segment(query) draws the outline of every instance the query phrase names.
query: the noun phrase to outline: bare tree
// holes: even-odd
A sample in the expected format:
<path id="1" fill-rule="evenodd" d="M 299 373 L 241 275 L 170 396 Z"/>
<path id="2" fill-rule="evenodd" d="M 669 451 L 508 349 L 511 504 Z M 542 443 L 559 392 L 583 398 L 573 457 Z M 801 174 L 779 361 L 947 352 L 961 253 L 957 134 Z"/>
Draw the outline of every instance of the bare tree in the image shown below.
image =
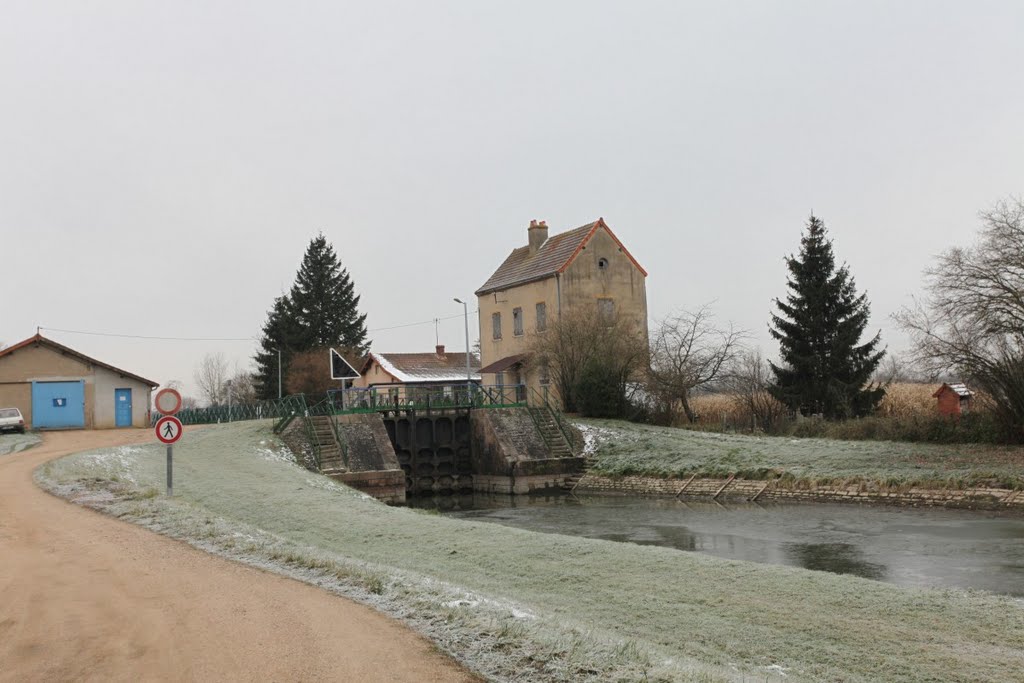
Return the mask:
<path id="1" fill-rule="evenodd" d="M 222 352 L 206 353 L 194 372 L 194 380 L 203 399 L 210 405 L 220 405 L 227 402 L 227 382 L 230 377 L 228 362 Z"/>
<path id="2" fill-rule="evenodd" d="M 185 395 L 183 388 L 183 383 L 179 380 L 175 379 L 167 382 L 162 388 L 173 389 L 179 392 L 182 396 L 182 409 L 190 409 L 198 407 L 198 401 L 192 396 Z"/>
<path id="3" fill-rule="evenodd" d="M 955 371 L 989 394 L 1000 417 L 1016 438 L 1024 438 L 1024 201 L 1016 198 L 997 203 L 992 209 L 981 213 L 982 227 L 978 240 L 971 248 L 953 248 L 940 255 L 935 266 L 926 271 L 928 296 L 893 316 L 913 337 L 917 358 L 934 373 Z"/>
<path id="4" fill-rule="evenodd" d="M 731 325 L 722 329 L 715 325 L 713 312 L 708 304 L 692 312 L 683 311 L 670 315 L 660 322 L 651 341 L 651 358 L 650 383 L 653 391 L 670 402 L 680 404 L 688 421 L 692 423 L 697 418 L 688 401 L 693 390 L 703 387 L 708 387 L 725 376 L 741 350 L 745 334 Z"/>
<path id="5" fill-rule="evenodd" d="M 231 385 L 230 389 L 233 403 L 240 404 L 255 402 L 257 399 L 257 392 L 254 373 L 242 370 L 236 368 L 234 373 L 230 379 Z"/>
<path id="6" fill-rule="evenodd" d="M 627 316 L 615 315 L 610 317 L 599 312 L 596 303 L 592 306 L 580 306 L 566 312 L 557 320 L 549 325 L 545 333 L 534 336 L 530 349 L 530 363 L 545 367 L 567 411 L 578 412 L 579 405 L 578 389 L 588 367 L 593 373 L 602 375 L 608 385 L 624 402 L 628 396 L 630 385 L 640 379 L 647 360 L 647 347 L 643 332 Z"/>
<path id="7" fill-rule="evenodd" d="M 737 407 L 749 416 L 753 427 L 768 433 L 787 412 L 787 407 L 769 393 L 768 388 L 774 378 L 774 374 L 762 356 L 760 350 L 751 350 L 740 353 L 734 363 L 732 370 L 723 382 Z"/>

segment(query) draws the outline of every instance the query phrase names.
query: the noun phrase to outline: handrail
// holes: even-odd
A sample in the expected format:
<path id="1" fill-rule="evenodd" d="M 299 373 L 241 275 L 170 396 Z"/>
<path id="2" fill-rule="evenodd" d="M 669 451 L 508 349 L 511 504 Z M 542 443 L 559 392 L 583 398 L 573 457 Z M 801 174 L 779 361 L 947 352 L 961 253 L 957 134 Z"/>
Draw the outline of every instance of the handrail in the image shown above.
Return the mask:
<path id="1" fill-rule="evenodd" d="M 552 416 L 568 447 L 572 455 L 576 456 L 576 449 L 575 440 L 566 426 L 561 411 L 551 405 L 547 396 L 539 391 L 535 388 L 531 387 L 530 392 Z"/>
<path id="2" fill-rule="evenodd" d="M 540 434 L 541 438 L 549 452 L 552 450 L 553 446 L 549 441 L 543 429 L 542 429 L 540 421 L 535 412 L 538 408 L 527 406 L 526 409 L 532 420 L 538 433 Z"/>
<path id="3" fill-rule="evenodd" d="M 335 416 L 331 415 L 328 418 L 337 443 L 346 469 L 349 467 L 348 449 L 345 441 L 343 437 Z"/>

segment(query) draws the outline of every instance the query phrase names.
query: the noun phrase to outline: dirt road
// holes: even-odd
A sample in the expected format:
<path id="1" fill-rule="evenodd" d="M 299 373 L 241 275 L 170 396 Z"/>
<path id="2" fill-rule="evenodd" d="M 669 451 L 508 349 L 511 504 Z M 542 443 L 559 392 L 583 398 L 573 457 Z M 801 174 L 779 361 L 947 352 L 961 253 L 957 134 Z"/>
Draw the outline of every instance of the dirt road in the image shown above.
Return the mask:
<path id="1" fill-rule="evenodd" d="M 307 585 L 224 560 L 146 530 L 64 502 L 38 489 L 32 481 L 32 469 L 51 458 L 91 448 L 152 440 L 149 430 L 50 433 L 39 447 L 0 458 L 0 681 L 68 680 L 123 681 L 155 680 L 366 681 L 471 681 L 475 679 L 414 632 L 368 608 Z"/>

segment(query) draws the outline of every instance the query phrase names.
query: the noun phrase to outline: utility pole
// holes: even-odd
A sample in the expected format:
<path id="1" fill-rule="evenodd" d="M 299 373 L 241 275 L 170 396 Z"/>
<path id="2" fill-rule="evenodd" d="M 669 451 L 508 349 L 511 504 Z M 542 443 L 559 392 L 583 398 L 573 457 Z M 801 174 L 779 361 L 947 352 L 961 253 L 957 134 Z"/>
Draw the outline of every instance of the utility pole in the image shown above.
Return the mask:
<path id="1" fill-rule="evenodd" d="M 278 399 L 282 399 L 282 369 L 281 350 L 280 348 L 277 349 L 278 365 Z"/>
<path id="2" fill-rule="evenodd" d="M 466 351 L 465 350 L 466 358 L 467 392 L 471 392 L 472 376 L 471 369 L 468 318 L 468 304 L 464 301 L 458 298 L 454 298 L 454 301 L 463 305 L 464 309 L 465 337 Z"/>

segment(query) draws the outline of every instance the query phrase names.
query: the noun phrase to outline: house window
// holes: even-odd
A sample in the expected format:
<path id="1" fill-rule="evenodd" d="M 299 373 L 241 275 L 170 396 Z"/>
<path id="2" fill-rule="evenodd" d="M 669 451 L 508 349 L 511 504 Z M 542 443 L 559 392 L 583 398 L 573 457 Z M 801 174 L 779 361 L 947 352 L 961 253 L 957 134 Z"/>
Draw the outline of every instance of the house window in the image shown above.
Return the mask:
<path id="1" fill-rule="evenodd" d="M 615 315 L 615 309 L 614 300 L 609 298 L 600 298 L 597 300 L 598 304 L 598 313 L 607 321 L 611 321 Z"/>
<path id="2" fill-rule="evenodd" d="M 538 332 L 542 332 L 546 330 L 546 302 L 541 302 L 536 304 L 536 329 Z"/>
<path id="3" fill-rule="evenodd" d="M 599 270 L 603 271 L 607 269 L 609 264 L 608 260 L 605 258 L 600 258 L 598 261 L 598 266 Z"/>
<path id="4" fill-rule="evenodd" d="M 496 312 L 492 314 L 492 339 L 502 339 L 501 320 L 501 316 L 500 312 Z"/>
<path id="5" fill-rule="evenodd" d="M 517 307 L 513 309 L 513 316 L 514 336 L 522 336 L 524 332 L 523 325 L 523 317 L 522 308 Z"/>
<path id="6" fill-rule="evenodd" d="M 546 386 L 550 384 L 550 378 L 549 367 L 547 361 L 542 361 L 539 366 L 539 385 Z"/>
<path id="7" fill-rule="evenodd" d="M 495 374 L 495 381 L 496 385 L 501 386 L 505 384 L 504 376 L 504 372 L 499 372 Z"/>

